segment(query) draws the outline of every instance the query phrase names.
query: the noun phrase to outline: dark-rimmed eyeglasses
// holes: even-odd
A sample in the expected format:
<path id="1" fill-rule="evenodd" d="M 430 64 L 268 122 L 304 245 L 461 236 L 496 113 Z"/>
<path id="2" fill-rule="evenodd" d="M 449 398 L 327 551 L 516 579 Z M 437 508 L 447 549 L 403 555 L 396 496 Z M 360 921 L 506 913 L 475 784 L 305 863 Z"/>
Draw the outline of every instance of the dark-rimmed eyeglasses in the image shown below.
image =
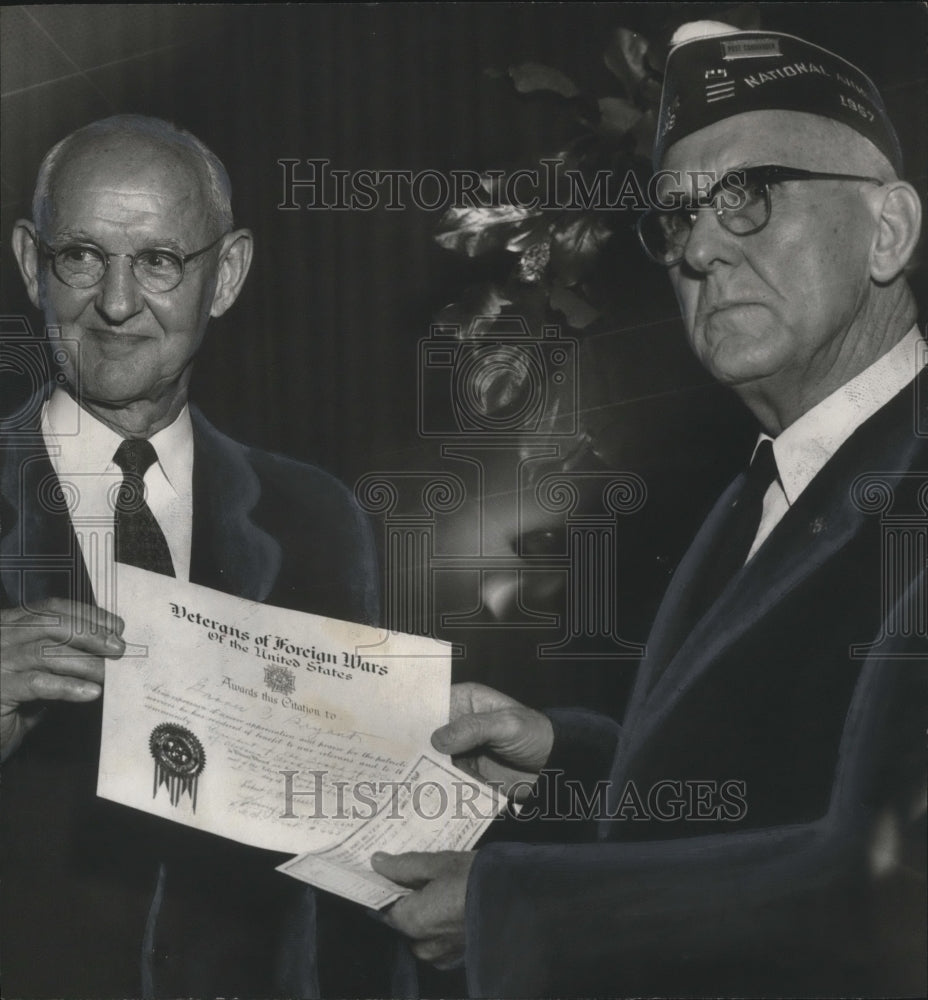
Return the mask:
<path id="1" fill-rule="evenodd" d="M 135 254 L 108 253 L 93 243 L 70 242 L 58 247 L 52 247 L 39 238 L 32 236 L 38 248 L 51 262 L 54 275 L 67 286 L 77 289 L 86 289 L 97 285 L 103 278 L 113 258 L 123 257 L 128 259 L 135 279 L 143 289 L 153 293 L 165 293 L 174 290 L 183 280 L 187 264 L 215 247 L 228 234 L 223 234 L 207 246 L 186 255 L 161 247 L 146 248 Z"/>
<path id="2" fill-rule="evenodd" d="M 644 249 L 651 259 L 665 267 L 672 267 L 682 259 L 699 210 L 712 209 L 723 229 L 737 236 L 749 236 L 761 231 L 769 222 L 771 214 L 771 186 L 781 182 L 827 180 L 865 182 L 882 186 L 883 181 L 873 177 L 849 174 L 818 172 L 776 165 L 761 165 L 729 171 L 702 198 L 669 208 L 651 208 L 639 218 L 637 226 L 639 238 Z"/>

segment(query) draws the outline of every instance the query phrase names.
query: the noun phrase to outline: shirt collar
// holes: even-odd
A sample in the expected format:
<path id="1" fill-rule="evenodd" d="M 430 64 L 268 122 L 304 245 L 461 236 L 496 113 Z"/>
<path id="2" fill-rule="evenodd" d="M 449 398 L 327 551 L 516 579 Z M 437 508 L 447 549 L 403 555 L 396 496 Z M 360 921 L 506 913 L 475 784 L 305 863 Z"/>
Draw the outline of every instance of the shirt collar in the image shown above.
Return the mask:
<path id="1" fill-rule="evenodd" d="M 788 502 L 792 504 L 831 457 L 853 432 L 912 381 L 928 360 L 925 343 L 916 326 L 897 344 L 861 373 L 827 397 L 779 434 L 773 444 L 779 478 Z M 758 443 L 769 436 L 761 433 Z"/>
<path id="2" fill-rule="evenodd" d="M 58 472 L 103 474 L 114 470 L 113 456 L 123 439 L 118 433 L 80 406 L 68 392 L 57 387 L 43 409 L 42 426 L 46 441 L 57 453 L 53 464 Z M 186 404 L 173 422 L 152 436 L 150 440 L 157 454 L 159 466 L 173 489 L 178 494 L 188 491 L 189 470 L 192 466 L 193 433 L 189 409 Z"/>
<path id="3" fill-rule="evenodd" d="M 162 471 L 175 492 L 179 494 L 189 491 L 190 475 L 193 459 L 193 433 L 189 409 L 186 404 L 173 422 L 152 436 L 151 442 L 156 451 Z"/>

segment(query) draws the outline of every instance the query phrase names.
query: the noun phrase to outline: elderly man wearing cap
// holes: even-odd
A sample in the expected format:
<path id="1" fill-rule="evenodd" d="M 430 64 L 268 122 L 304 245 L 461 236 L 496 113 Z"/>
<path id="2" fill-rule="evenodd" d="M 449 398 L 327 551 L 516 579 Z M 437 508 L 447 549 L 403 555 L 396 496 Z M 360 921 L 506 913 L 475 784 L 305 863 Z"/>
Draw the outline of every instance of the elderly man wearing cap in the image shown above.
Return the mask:
<path id="1" fill-rule="evenodd" d="M 623 724 L 582 711 L 537 712 L 477 684 L 457 686 L 451 724 L 434 734 L 434 744 L 483 777 L 504 782 L 530 818 L 555 822 L 522 838 L 533 843 L 495 842 L 472 854 L 373 856 L 376 870 L 417 890 L 394 905 L 389 922 L 412 938 L 418 956 L 448 967 L 463 958 L 473 995 L 925 995 L 923 733 L 925 725 L 928 381 L 913 297 L 904 274 L 920 233 L 920 201 L 901 173 L 899 145 L 877 91 L 864 74 L 834 54 L 790 36 L 702 24 L 677 33 L 668 63 L 654 160 L 663 173 L 661 207 L 640 221 L 646 251 L 669 271 L 693 351 L 717 380 L 734 388 L 762 428 L 750 468 L 721 497 L 680 565 L 659 611 Z M 588 819 L 586 843 L 578 839 L 577 816 Z"/>

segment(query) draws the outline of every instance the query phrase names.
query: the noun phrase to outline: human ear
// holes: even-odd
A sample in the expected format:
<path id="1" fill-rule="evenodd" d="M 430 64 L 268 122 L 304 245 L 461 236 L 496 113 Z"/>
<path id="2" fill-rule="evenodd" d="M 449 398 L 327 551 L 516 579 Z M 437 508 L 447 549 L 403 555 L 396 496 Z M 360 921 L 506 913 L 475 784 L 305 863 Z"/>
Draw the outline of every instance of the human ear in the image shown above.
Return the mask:
<path id="1" fill-rule="evenodd" d="M 210 313 L 214 317 L 220 316 L 228 310 L 238 297 L 251 265 L 253 253 L 253 237 L 250 230 L 244 229 L 232 232 L 225 237 L 223 250 L 221 255 L 216 286 Z"/>
<path id="2" fill-rule="evenodd" d="M 880 283 L 890 282 L 902 271 L 912 256 L 920 235 L 921 219 L 921 204 L 917 193 L 907 182 L 895 180 L 889 182 L 873 193 L 879 199 L 874 205 L 878 212 L 877 226 L 870 252 L 870 271 L 872 279 Z"/>
<path id="3" fill-rule="evenodd" d="M 39 271 L 40 265 L 34 225 L 28 220 L 20 219 L 15 224 L 12 236 L 12 249 L 31 302 L 38 309 L 42 309 L 40 290 Z"/>

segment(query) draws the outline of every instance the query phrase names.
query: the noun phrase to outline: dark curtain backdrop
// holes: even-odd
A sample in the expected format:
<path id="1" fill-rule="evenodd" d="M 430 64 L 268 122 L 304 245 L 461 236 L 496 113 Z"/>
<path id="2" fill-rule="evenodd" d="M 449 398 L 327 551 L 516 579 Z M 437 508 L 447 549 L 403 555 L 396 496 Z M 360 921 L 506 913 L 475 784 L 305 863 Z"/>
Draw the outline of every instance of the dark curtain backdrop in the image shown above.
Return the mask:
<path id="1" fill-rule="evenodd" d="M 431 239 L 438 215 L 424 211 L 282 211 L 283 173 L 277 159 L 325 157 L 339 170 L 508 168 L 559 148 L 576 128 L 569 116 L 546 100 L 520 97 L 488 71 L 530 60 L 559 67 L 597 96 L 618 91 L 601 58 L 611 30 L 618 24 L 645 29 L 724 13 L 725 4 L 575 4 L 558 5 L 463 4 L 258 6 L 90 5 L 7 7 L 2 11 L 3 314 L 35 320 L 7 248 L 13 221 L 28 214 L 35 171 L 45 150 L 70 130 L 99 117 L 128 110 L 169 118 L 203 138 L 227 164 L 232 178 L 237 222 L 255 231 L 257 258 L 241 301 L 211 329 L 195 375 L 194 396 L 211 419 L 235 438 L 321 464 L 350 484 L 367 471 L 425 467 L 436 462 L 434 445 L 417 435 L 418 341 L 427 336 L 431 316 L 491 266 L 464 260 L 438 248 Z M 641 600 L 632 630 L 640 641 L 660 583 L 713 496 L 741 459 L 753 432 L 741 409 L 712 387 L 688 356 L 664 277 L 645 267 L 629 243 L 629 256 L 615 268 L 615 308 L 587 335 L 578 405 L 602 427 L 602 450 L 612 462 L 649 474 L 649 460 L 672 472 L 678 459 L 691 462 L 673 489 L 658 479 L 650 531 L 636 529 L 637 557 L 650 565 L 660 549 L 662 572 L 638 587 L 634 558 L 624 574 Z M 927 182 L 925 20 L 923 4 L 802 4 L 760 4 L 763 25 L 800 34 L 856 60 L 879 83 L 901 132 L 911 180 L 923 191 Z M 464 670 L 536 701 L 563 697 L 600 703 L 607 667 L 571 665 L 548 675 L 529 670 L 511 635 L 488 631 Z"/>

